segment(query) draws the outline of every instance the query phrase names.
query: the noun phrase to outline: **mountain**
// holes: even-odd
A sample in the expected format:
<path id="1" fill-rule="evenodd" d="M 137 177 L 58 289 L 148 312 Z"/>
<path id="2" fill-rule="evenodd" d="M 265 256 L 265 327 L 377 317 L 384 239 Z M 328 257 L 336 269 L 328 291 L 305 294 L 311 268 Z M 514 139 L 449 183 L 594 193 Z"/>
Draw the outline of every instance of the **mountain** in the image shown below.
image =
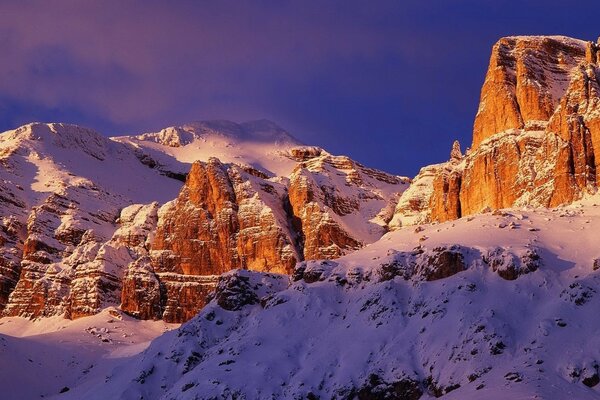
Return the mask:
<path id="1" fill-rule="evenodd" d="M 270 121 L 237 124 L 224 121 L 199 122 L 140 135 L 108 139 L 84 128 L 59 124 L 31 124 L 0 135 L 1 188 L 0 329 L 0 347 L 0 365 L 8 365 L 16 353 L 22 373 L 0 373 L 0 381 L 15 398 L 226 399 L 282 398 L 289 399 L 469 399 L 490 398 L 595 399 L 600 389 L 599 321 L 593 316 L 600 291 L 600 255 L 596 241 L 600 222 L 597 164 L 600 141 L 600 44 L 559 36 L 518 36 L 502 38 L 494 45 L 475 120 L 472 145 L 463 152 L 458 141 L 453 143 L 448 161 L 424 167 L 413 180 L 371 169 L 345 156 L 335 156 L 318 147 L 303 145 Z M 37 385 L 21 377 L 56 369 L 55 380 L 42 379 Z M 66 340 L 84 340 L 85 348 L 58 343 L 62 357 L 53 348 L 64 329 Z M 159 331 L 176 327 L 168 323 L 186 323 L 148 343 Z M 140 340 L 126 339 L 141 329 Z"/>
<path id="2" fill-rule="evenodd" d="M 2 165 L 2 224 L 0 246 L 0 309 L 5 316 L 45 317 L 60 314 L 72 319 L 97 313 L 107 306 L 116 306 L 140 318 L 184 322 L 200 311 L 220 274 L 239 267 L 260 271 L 291 272 L 297 260 L 338 257 L 379 239 L 386 231 L 396 200 L 410 180 L 370 169 L 346 157 L 332 155 L 317 147 L 304 146 L 271 121 L 256 121 L 239 124 L 225 121 L 209 121 L 167 128 L 159 132 L 127 137 L 108 138 L 85 128 L 62 124 L 30 124 L 0 135 L 0 161 Z"/>
<path id="3" fill-rule="evenodd" d="M 408 180 L 364 167 L 346 157 L 332 156 L 320 148 L 292 148 L 285 154 L 297 164 L 290 178 L 271 177 L 253 168 L 235 164 L 224 164 L 214 157 L 205 162 L 195 162 L 177 199 L 161 207 L 148 258 L 140 260 L 129 267 L 122 294 L 122 309 L 141 318 L 162 318 L 170 322 L 183 322 L 195 315 L 203 306 L 219 275 L 233 269 L 240 268 L 266 272 L 291 273 L 296 262 L 308 259 L 335 258 L 378 240 L 386 231 L 396 199 L 408 185 Z"/>
<path id="4" fill-rule="evenodd" d="M 268 120 L 251 121 L 239 124 L 228 121 L 202 121 L 174 127 L 169 127 L 154 133 L 147 133 L 135 136 L 126 136 L 111 138 L 115 141 L 131 146 L 145 163 L 153 167 L 182 176 L 188 172 L 192 163 L 198 160 L 207 161 L 211 157 L 218 158 L 221 162 L 239 164 L 256 169 L 270 176 L 288 176 L 297 164 L 293 160 L 285 156 L 285 151 L 303 144 L 280 127 Z"/>

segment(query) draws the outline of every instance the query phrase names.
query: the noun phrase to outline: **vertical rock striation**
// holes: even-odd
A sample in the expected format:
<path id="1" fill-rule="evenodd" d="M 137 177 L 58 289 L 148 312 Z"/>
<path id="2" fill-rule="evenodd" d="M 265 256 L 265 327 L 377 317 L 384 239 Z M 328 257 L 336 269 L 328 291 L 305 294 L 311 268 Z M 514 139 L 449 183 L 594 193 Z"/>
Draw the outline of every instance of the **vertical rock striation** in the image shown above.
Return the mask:
<path id="1" fill-rule="evenodd" d="M 594 193 L 598 186 L 597 172 L 600 153 L 600 95 L 598 57 L 599 44 L 563 37 L 524 36 L 502 38 L 493 47 L 489 66 L 482 90 L 480 103 L 474 124 L 472 146 L 460 163 L 453 159 L 436 167 L 433 178 L 428 181 L 429 205 L 423 213 L 428 221 L 445 221 L 480 212 L 484 210 L 529 205 L 551 207 L 572 202 L 589 193 Z M 401 220 L 405 211 L 397 210 L 396 220 Z M 402 197 L 400 203 L 407 202 Z"/>

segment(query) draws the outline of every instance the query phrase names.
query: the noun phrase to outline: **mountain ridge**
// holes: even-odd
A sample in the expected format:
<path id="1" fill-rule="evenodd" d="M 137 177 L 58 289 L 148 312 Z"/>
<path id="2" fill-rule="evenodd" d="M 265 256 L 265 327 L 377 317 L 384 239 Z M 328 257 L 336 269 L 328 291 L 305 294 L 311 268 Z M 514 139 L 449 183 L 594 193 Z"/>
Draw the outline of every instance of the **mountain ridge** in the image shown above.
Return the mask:
<path id="1" fill-rule="evenodd" d="M 220 121 L 202 122 L 138 136 L 107 138 L 91 130 L 74 125 L 32 123 L 0 135 L 4 182 L 9 186 L 2 196 L 12 205 L 0 210 L 3 216 L 3 268 L 0 272 L 0 305 L 5 315 L 36 317 L 63 314 L 72 319 L 95 313 L 107 306 L 118 306 L 139 317 L 179 322 L 191 318 L 203 305 L 219 274 L 240 267 L 290 272 L 294 263 L 307 257 L 336 257 L 378 239 L 387 229 L 387 217 L 398 195 L 408 184 L 408 180 L 367 168 L 346 157 L 334 156 L 319 148 L 299 145 L 293 137 L 271 122 L 260 120 L 242 124 Z M 182 259 L 199 250 L 193 243 L 204 243 L 206 261 L 194 256 L 198 265 L 172 270 L 164 257 Z M 195 219 L 189 212 L 205 214 L 206 218 Z M 304 241 L 310 243 L 310 252 L 304 253 Z M 216 203 L 204 202 L 206 196 L 214 198 Z M 351 217 L 358 210 L 364 217 Z M 208 266 L 221 265 L 214 271 Z M 235 243 L 225 250 L 225 243 Z M 214 215 L 217 208 L 223 216 Z"/>
<path id="2" fill-rule="evenodd" d="M 456 141 L 446 162 L 423 167 L 414 180 L 371 169 L 347 157 L 333 155 L 318 147 L 281 142 L 250 144 L 230 134 L 245 129 L 222 121 L 167 128 L 162 132 L 115 138 L 114 144 L 157 185 L 167 182 L 181 185 L 170 201 L 133 204 L 124 192 L 114 196 L 86 177 L 72 176 L 42 154 L 16 147 L 3 151 L 0 134 L 0 195 L 5 203 L 0 209 L 0 306 L 9 318 L 59 316 L 94 321 L 108 309 L 117 317 L 125 313 L 141 319 L 183 323 L 180 329 L 157 338 L 143 351 L 110 362 L 98 357 L 98 370 L 82 370 L 56 398 L 250 399 L 254 398 L 411 399 L 444 397 L 448 399 L 513 398 L 594 399 L 600 391 L 599 321 L 592 316 L 600 290 L 600 253 L 597 248 L 600 207 L 598 163 L 600 159 L 600 44 L 556 36 L 516 36 L 501 38 L 493 47 L 474 125 L 472 146 L 464 152 Z M 27 167 L 51 163 L 59 179 L 40 181 Z M 287 138 L 267 122 L 253 122 L 246 129 L 257 129 L 259 137 Z M 119 330 L 108 325 L 97 333 L 102 341 Z M 46 190 L 35 202 L 22 194 Z M 10 340 L 8 346 L 24 349 L 20 341 Z M 209 133 L 221 125 L 227 132 Z"/>

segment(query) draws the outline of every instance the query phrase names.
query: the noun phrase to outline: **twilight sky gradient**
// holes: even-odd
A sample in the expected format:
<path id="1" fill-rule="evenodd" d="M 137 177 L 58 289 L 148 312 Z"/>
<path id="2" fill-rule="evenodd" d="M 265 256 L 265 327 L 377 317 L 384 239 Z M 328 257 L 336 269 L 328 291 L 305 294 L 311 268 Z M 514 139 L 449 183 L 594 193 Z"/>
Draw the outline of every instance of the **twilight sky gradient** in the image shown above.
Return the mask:
<path id="1" fill-rule="evenodd" d="M 229 119 L 235 121 L 265 118 L 273 120 L 306 143 L 320 145 L 335 153 L 348 155 L 368 165 L 404 175 L 414 175 L 422 165 L 447 160 L 453 139 L 458 138 L 465 146 L 471 142 L 471 128 L 492 44 L 502 36 L 521 34 L 561 34 L 594 41 L 600 34 L 600 1 L 488 1 L 484 0 L 360 1 L 110 1 L 0 1 L 0 132 L 31 121 L 59 121 L 85 125 L 108 135 L 139 133 L 200 119 Z"/>

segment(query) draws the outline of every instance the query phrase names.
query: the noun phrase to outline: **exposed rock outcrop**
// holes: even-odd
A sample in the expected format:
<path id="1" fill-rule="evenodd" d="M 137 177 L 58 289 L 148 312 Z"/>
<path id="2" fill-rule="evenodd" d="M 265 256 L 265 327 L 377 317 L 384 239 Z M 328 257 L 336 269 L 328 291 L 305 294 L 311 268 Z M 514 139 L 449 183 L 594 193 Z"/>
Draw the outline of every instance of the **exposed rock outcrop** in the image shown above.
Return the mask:
<path id="1" fill-rule="evenodd" d="M 542 37 L 524 36 L 502 38 L 493 47 L 487 74 L 482 88 L 480 104 L 474 125 L 472 149 L 477 149 L 482 141 L 498 133 L 511 129 L 523 129 L 534 124 L 538 121 L 548 121 L 554 112 L 556 106 L 566 90 L 570 80 L 569 74 L 585 57 L 585 46 L 583 41 L 562 37 Z"/>
<path id="2" fill-rule="evenodd" d="M 289 156 L 302 161 L 288 182 L 266 176 L 259 171 L 232 164 L 223 164 L 217 159 L 194 163 L 179 197 L 161 208 L 156 233 L 153 240 L 150 259 L 132 264 L 128 270 L 124 281 L 122 309 L 141 318 L 162 318 L 171 322 L 180 322 L 189 319 L 205 304 L 207 295 L 212 291 L 219 275 L 233 269 L 246 269 L 265 272 L 290 273 L 298 260 L 321 258 L 335 258 L 376 240 L 384 234 L 397 196 L 408 184 L 405 179 L 367 168 L 345 157 L 334 157 L 318 148 L 305 147 L 294 149 Z M 150 308 L 147 301 L 154 303 Z"/>
<path id="3" fill-rule="evenodd" d="M 189 275 L 219 275 L 232 269 L 241 268 L 284 273 L 290 271 L 299 258 L 295 236 L 289 225 L 289 221 L 284 211 L 286 200 L 285 187 L 252 175 L 235 165 L 226 166 L 216 159 L 212 159 L 207 163 L 198 162 L 193 164 L 186 183 L 177 200 L 161 210 L 161 218 L 152 247 L 157 272 L 170 272 Z"/>
<path id="4" fill-rule="evenodd" d="M 398 177 L 365 167 L 347 157 L 330 155 L 326 153 L 305 151 L 299 155 L 305 161 L 300 163 L 290 178 L 289 191 L 289 198 L 293 213 L 303 237 L 303 254 L 305 259 L 335 258 L 373 242 L 382 236 L 387 230 L 387 226 L 393 215 L 393 211 L 399 195 L 408 187 L 408 179 Z"/>
<path id="5" fill-rule="evenodd" d="M 118 228 L 110 240 L 106 241 L 91 230 L 86 230 L 71 249 L 62 249 L 60 254 L 69 253 L 64 259 L 40 258 L 39 253 L 46 250 L 37 249 L 33 259 L 29 259 L 27 254 L 22 262 L 23 268 L 22 274 L 5 310 L 5 315 L 15 315 L 33 317 L 47 316 L 64 314 L 72 319 L 97 313 L 106 306 L 119 304 L 124 267 L 139 257 L 147 254 L 147 238 L 156 225 L 157 202 L 149 205 L 133 205 L 122 210 Z"/>
<path id="6" fill-rule="evenodd" d="M 395 208 L 393 217 L 389 224 L 390 229 L 397 229 L 403 226 L 417 225 L 431 221 L 432 208 L 429 206 L 434 192 L 434 181 L 444 168 L 446 168 L 446 163 L 431 165 L 422 168 L 412 182 L 408 189 L 401 196 Z"/>
<path id="7" fill-rule="evenodd" d="M 455 141 L 452 148 L 449 162 L 439 169 L 432 182 L 433 188 L 429 206 L 431 209 L 431 216 L 434 220 L 443 221 L 455 219 L 460 217 L 462 212 L 460 198 L 460 194 L 462 182 L 463 162 L 462 164 L 463 157 L 459 142 Z"/>
<path id="8" fill-rule="evenodd" d="M 182 322 L 194 316 L 206 302 L 206 297 L 213 289 L 219 275 L 233 269 L 250 269 L 268 272 L 289 273 L 300 256 L 296 237 L 286 213 L 287 195 L 286 188 L 279 183 L 268 181 L 264 175 L 233 165 L 222 164 L 218 159 L 212 158 L 207 163 L 197 162 L 193 164 L 184 186 L 177 199 L 162 207 L 156 233 L 152 242 L 151 259 L 133 264 L 128 270 L 124 283 L 122 307 L 125 311 L 143 318 L 162 318 L 171 322 Z"/>
<path id="9" fill-rule="evenodd" d="M 486 210 L 528 205 L 551 207 L 577 200 L 587 193 L 594 193 L 598 186 L 597 172 L 600 153 L 600 101 L 599 70 L 597 60 L 598 44 L 562 37 L 545 37 L 526 36 L 503 38 L 494 45 L 474 126 L 472 147 L 459 163 L 454 156 L 449 162 L 436 166 L 434 176 L 428 180 L 429 205 L 421 213 L 426 221 L 447 221 Z M 411 212 L 397 208 L 394 220 L 411 220 L 407 217 Z M 400 200 L 400 204 L 406 204 L 410 190 Z"/>

